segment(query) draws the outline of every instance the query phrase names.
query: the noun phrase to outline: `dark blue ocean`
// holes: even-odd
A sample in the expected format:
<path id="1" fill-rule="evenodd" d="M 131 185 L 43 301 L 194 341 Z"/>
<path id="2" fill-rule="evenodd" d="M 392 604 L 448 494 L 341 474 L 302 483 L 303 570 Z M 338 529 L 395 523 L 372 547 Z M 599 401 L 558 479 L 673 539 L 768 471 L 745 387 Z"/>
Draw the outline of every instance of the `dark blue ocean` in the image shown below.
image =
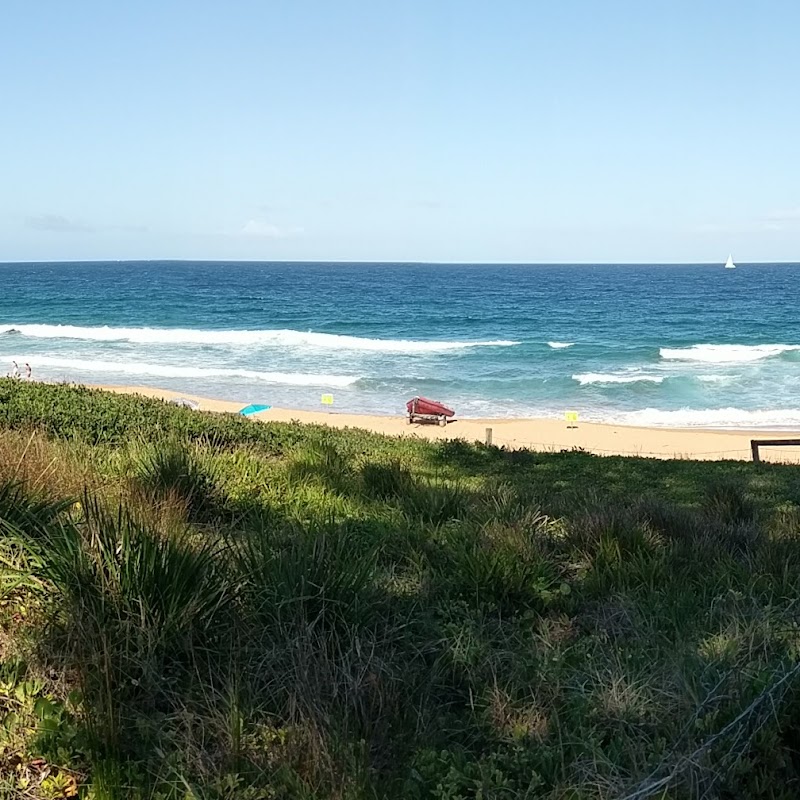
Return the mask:
<path id="1" fill-rule="evenodd" d="M 13 361 L 31 364 L 34 378 L 92 383 L 152 385 L 213 397 L 305 409 L 321 409 L 321 394 L 334 394 L 333 411 L 402 414 L 405 401 L 418 393 L 448 403 L 463 417 L 562 416 L 566 410 L 578 411 L 582 418 L 651 425 L 800 428 L 800 319 L 795 301 L 800 287 L 800 264 L 742 264 L 732 271 L 716 265 L 474 265 L 175 262 L 0 264 L 0 355 L 5 373 Z"/>

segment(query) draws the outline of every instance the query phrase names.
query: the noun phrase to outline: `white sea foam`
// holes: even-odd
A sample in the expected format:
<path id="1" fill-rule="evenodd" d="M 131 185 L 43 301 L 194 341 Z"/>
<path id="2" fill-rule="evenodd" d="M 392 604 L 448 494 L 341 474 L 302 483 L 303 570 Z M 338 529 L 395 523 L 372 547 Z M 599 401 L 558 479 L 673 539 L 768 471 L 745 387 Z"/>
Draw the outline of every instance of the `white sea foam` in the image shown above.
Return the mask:
<path id="1" fill-rule="evenodd" d="M 552 341 L 547 343 L 550 348 L 557 349 L 563 349 L 568 348 L 574 346 L 575 342 L 564 342 Z"/>
<path id="2" fill-rule="evenodd" d="M 628 413 L 617 417 L 617 421 L 626 424 L 642 426 L 726 428 L 733 429 L 793 429 L 800 428 L 800 408 L 788 409 L 767 409 L 749 410 L 729 407 L 716 409 L 698 409 L 662 410 L 650 408 Z"/>
<path id="3" fill-rule="evenodd" d="M 636 373 L 584 373 L 572 375 L 572 379 L 576 381 L 581 385 L 602 384 L 624 384 L 640 382 L 647 382 L 659 384 L 663 381 L 665 376 L 659 376 Z"/>
<path id="4" fill-rule="evenodd" d="M 77 359 L 32 355 L 0 356 L 0 362 L 9 362 L 15 360 L 19 364 L 30 363 L 37 375 L 39 369 L 52 370 L 67 370 L 83 373 L 99 373 L 135 376 L 147 376 L 167 378 L 221 378 L 230 379 L 237 378 L 275 384 L 299 386 L 346 387 L 355 384 L 360 378 L 356 376 L 332 375 L 304 373 L 263 372 L 254 370 L 179 366 L 164 363 L 158 364 L 124 361 L 107 361 L 91 359 Z"/>
<path id="5" fill-rule="evenodd" d="M 744 363 L 757 361 L 777 356 L 787 352 L 800 350 L 800 345 L 775 344 L 755 345 L 716 345 L 704 344 L 681 348 L 661 348 L 659 352 L 662 359 L 711 363 Z"/>
<path id="6" fill-rule="evenodd" d="M 146 344 L 255 346 L 274 347 L 307 347 L 311 348 L 406 353 L 451 351 L 477 347 L 505 347 L 517 345 L 518 341 L 504 340 L 474 341 L 421 341 L 366 338 L 344 335 L 286 330 L 215 330 L 164 328 L 86 327 L 67 325 L 27 324 L 1 324 L 0 334 L 16 334 L 26 337 L 99 341 L 103 342 L 118 341 Z"/>
<path id="7" fill-rule="evenodd" d="M 706 375 L 698 375 L 696 380 L 706 383 L 725 383 L 730 381 L 735 380 L 736 376 L 726 375 L 717 375 L 710 374 Z"/>

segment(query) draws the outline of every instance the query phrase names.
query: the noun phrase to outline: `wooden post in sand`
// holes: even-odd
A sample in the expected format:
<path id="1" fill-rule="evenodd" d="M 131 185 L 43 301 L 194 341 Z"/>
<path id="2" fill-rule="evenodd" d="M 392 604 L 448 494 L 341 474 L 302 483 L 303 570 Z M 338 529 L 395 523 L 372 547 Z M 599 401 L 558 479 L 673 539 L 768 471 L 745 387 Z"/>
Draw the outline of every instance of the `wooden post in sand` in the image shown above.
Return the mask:
<path id="1" fill-rule="evenodd" d="M 487 427 L 485 431 L 485 443 L 487 447 L 492 445 L 492 427 Z"/>

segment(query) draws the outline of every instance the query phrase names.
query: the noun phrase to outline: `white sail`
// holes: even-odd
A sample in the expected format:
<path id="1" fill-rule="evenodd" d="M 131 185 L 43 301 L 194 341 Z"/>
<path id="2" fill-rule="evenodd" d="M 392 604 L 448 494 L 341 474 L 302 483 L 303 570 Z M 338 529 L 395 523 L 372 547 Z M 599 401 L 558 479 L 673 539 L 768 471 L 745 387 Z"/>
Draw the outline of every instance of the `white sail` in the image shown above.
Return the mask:
<path id="1" fill-rule="evenodd" d="M 726 262 L 725 267 L 727 269 L 734 269 L 736 265 L 734 264 L 731 253 L 730 253 Z"/>

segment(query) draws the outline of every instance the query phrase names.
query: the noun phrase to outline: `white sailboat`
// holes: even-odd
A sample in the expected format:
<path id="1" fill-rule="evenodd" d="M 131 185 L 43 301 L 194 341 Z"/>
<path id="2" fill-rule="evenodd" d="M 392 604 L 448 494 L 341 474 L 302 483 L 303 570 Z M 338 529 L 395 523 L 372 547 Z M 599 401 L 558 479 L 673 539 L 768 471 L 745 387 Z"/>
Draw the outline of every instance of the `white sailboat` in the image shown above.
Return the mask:
<path id="1" fill-rule="evenodd" d="M 727 269 L 734 269 L 736 266 L 734 262 L 733 261 L 732 256 L 730 253 L 724 267 Z"/>

